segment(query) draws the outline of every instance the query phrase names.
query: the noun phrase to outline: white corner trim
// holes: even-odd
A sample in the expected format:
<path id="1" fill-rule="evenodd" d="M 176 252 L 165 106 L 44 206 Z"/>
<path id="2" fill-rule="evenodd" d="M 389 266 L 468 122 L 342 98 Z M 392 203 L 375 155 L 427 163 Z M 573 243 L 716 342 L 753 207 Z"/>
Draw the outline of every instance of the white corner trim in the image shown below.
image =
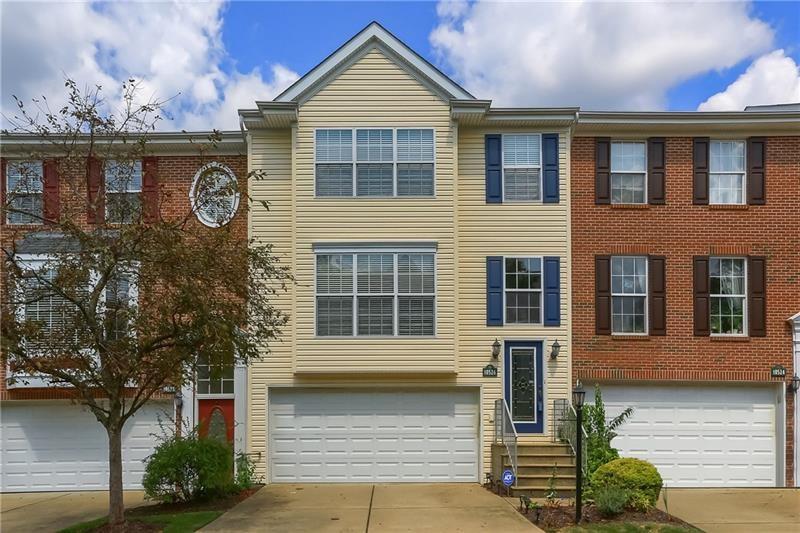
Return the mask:
<path id="1" fill-rule="evenodd" d="M 244 365 L 236 365 L 234 369 L 234 450 L 236 454 L 247 452 L 247 404 L 248 400 L 247 381 L 248 367 Z"/>

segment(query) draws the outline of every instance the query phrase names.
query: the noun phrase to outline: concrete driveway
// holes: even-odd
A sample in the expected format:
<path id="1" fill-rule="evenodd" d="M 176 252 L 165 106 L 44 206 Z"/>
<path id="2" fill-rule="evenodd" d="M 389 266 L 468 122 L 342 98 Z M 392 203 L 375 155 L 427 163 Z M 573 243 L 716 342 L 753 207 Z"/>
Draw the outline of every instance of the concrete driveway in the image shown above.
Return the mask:
<path id="1" fill-rule="evenodd" d="M 709 533 L 764 532 L 777 532 L 800 531 L 800 489 L 785 488 L 781 489 L 758 488 L 754 489 L 667 489 L 666 496 L 669 513 Z M 664 509 L 664 491 L 658 508 Z"/>
<path id="2" fill-rule="evenodd" d="M 108 515 L 108 493 L 104 491 L 84 491 L 76 492 L 0 493 L 0 530 L 11 532 L 34 531 L 53 532 L 75 524 Z M 132 508 L 144 504 L 144 491 L 125 491 L 124 496 L 125 505 Z"/>
<path id="3" fill-rule="evenodd" d="M 408 531 L 453 532 L 499 531 L 509 533 L 541 531 L 524 518 L 506 501 L 475 484 L 329 484 L 309 485 L 282 484 L 267 486 L 207 526 L 201 531 L 279 531 L 283 533 L 306 532 L 342 532 L 375 533 Z"/>

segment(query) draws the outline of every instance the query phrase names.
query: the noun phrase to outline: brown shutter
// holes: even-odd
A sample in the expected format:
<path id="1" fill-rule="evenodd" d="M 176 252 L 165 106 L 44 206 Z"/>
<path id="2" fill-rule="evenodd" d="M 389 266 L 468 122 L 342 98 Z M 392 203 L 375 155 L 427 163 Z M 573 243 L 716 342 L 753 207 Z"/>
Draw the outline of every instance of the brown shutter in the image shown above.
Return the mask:
<path id="1" fill-rule="evenodd" d="M 595 152 L 596 166 L 595 184 L 596 198 L 596 204 L 610 204 L 610 138 L 596 138 L 596 148 Z"/>
<path id="2" fill-rule="evenodd" d="M 648 176 L 648 204 L 665 204 L 665 164 L 666 160 L 665 149 L 665 138 L 649 138 L 647 144 Z"/>
<path id="3" fill-rule="evenodd" d="M 159 194 L 158 171 L 158 159 L 155 157 L 144 157 L 143 162 L 142 199 L 143 211 L 143 219 L 145 223 L 152 223 L 157 221 L 159 217 Z"/>
<path id="4" fill-rule="evenodd" d="M 87 179 L 88 201 L 87 219 L 89 223 L 103 223 L 105 212 L 103 178 L 103 166 L 102 161 L 91 156 L 87 161 Z"/>
<path id="5" fill-rule="evenodd" d="M 611 335 L 611 294 L 610 285 L 611 279 L 610 266 L 611 256 L 595 256 L 595 285 L 596 289 L 595 300 L 596 322 L 596 335 Z"/>
<path id="6" fill-rule="evenodd" d="M 694 315 L 694 335 L 699 336 L 710 336 L 709 315 L 710 302 L 709 299 L 709 258 L 706 256 L 694 256 L 693 261 Z"/>
<path id="7" fill-rule="evenodd" d="M 0 157 L 0 204 L 2 207 L 2 221 L 0 221 L 0 224 L 5 224 L 7 216 L 5 212 L 6 206 L 6 189 L 7 185 L 6 180 L 6 171 L 7 159 Z"/>
<path id="8" fill-rule="evenodd" d="M 46 223 L 52 224 L 58 222 L 60 214 L 59 180 L 58 169 L 58 163 L 55 159 L 44 160 L 43 167 L 43 212 Z"/>
<path id="9" fill-rule="evenodd" d="M 649 335 L 660 336 L 666 335 L 666 289 L 665 285 L 666 279 L 666 274 L 665 270 L 666 258 L 662 256 L 648 256 L 648 263 L 649 321 Z"/>
<path id="10" fill-rule="evenodd" d="M 709 204 L 709 157 L 710 142 L 708 138 L 693 138 L 693 204 Z"/>
<path id="11" fill-rule="evenodd" d="M 747 203 L 753 205 L 762 205 L 766 203 L 765 174 L 766 152 L 766 138 L 758 138 L 754 137 L 748 139 L 747 144 Z"/>
<path id="12" fill-rule="evenodd" d="M 754 337 L 762 337 L 766 336 L 766 257 L 748 257 L 748 296 L 747 300 L 749 332 L 749 336 Z"/>

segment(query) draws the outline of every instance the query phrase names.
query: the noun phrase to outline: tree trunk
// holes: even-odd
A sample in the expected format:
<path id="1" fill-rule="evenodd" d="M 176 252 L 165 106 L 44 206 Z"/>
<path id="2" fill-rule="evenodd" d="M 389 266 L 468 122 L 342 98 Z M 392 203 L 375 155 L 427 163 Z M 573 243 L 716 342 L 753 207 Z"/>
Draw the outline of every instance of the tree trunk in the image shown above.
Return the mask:
<path id="1" fill-rule="evenodd" d="M 122 447 L 121 443 L 122 429 L 118 424 L 111 424 L 107 429 L 109 441 L 109 522 L 116 531 L 117 527 L 121 530 L 124 526 L 124 510 L 123 491 L 122 468 Z"/>

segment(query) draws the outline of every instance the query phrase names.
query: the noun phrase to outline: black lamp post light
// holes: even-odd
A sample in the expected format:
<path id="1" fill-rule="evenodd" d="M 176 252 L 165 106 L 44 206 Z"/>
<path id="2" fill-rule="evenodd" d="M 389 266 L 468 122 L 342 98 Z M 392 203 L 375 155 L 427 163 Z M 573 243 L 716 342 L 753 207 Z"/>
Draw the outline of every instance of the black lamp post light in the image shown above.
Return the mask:
<path id="1" fill-rule="evenodd" d="M 572 392 L 573 403 L 576 411 L 576 479 L 575 522 L 576 524 L 580 522 L 582 513 L 582 485 L 583 481 L 582 462 L 583 457 L 582 442 L 582 411 L 585 399 L 585 392 L 582 388 L 579 380 Z"/>
<path id="2" fill-rule="evenodd" d="M 559 356 L 561 346 L 560 345 L 557 339 L 553 342 L 552 347 L 550 354 L 551 359 L 555 359 Z"/>
<path id="3" fill-rule="evenodd" d="M 495 339 L 494 343 L 492 345 L 492 356 L 495 360 L 499 359 L 499 357 L 501 349 L 501 344 L 498 339 Z"/>

